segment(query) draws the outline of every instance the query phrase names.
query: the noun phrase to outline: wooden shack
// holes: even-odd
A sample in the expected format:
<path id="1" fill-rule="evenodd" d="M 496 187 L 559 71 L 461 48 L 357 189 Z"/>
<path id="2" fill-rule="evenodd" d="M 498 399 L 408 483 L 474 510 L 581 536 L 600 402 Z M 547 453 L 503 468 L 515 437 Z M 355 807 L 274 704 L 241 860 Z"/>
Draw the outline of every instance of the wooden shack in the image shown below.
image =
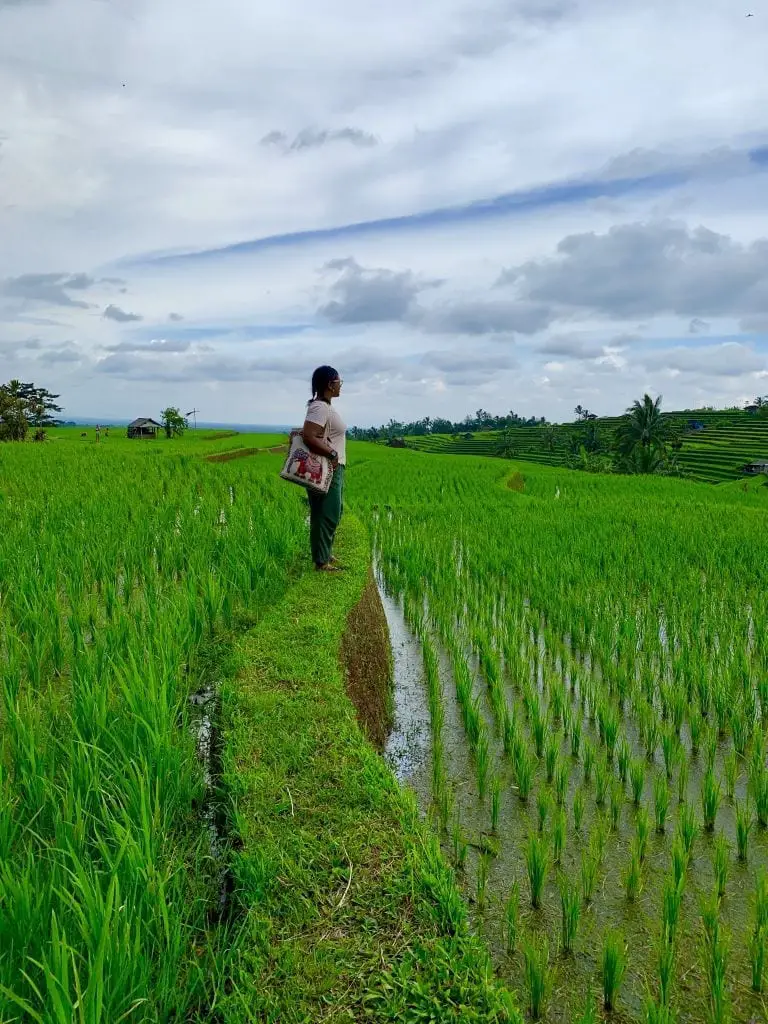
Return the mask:
<path id="1" fill-rule="evenodd" d="M 748 475 L 768 474 L 768 460 L 758 460 L 744 465 L 743 472 Z"/>
<path id="2" fill-rule="evenodd" d="M 150 418 L 142 417 L 136 419 L 129 424 L 127 430 L 127 436 L 132 439 L 143 438 L 149 438 L 156 439 L 158 430 L 162 429 L 162 425 Z"/>

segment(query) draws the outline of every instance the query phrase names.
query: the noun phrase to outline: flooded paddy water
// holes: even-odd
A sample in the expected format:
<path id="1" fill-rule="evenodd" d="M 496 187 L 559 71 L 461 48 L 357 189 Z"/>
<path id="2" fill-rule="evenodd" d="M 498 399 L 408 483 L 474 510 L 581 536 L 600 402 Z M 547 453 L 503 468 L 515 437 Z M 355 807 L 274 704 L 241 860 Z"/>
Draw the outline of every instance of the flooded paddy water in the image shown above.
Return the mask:
<path id="1" fill-rule="evenodd" d="M 477 761 L 468 739 L 451 659 L 427 615 L 425 627 L 436 650 L 442 711 L 438 739 L 446 784 L 435 791 L 434 737 L 422 640 L 379 574 L 378 582 L 393 644 L 395 723 L 384 754 L 400 782 L 414 791 L 422 813 L 440 833 L 446 855 L 454 863 L 477 931 L 485 938 L 500 975 L 518 992 L 521 1010 L 528 1007 L 525 944 L 548 948 L 550 993 L 541 1019 L 564 1024 L 581 1020 L 588 1000 L 612 1021 L 646 1021 L 646 1000 L 661 1002 L 662 953 L 668 953 L 670 1018 L 684 1024 L 712 1021 L 768 1021 L 764 996 L 753 991 L 751 958 L 756 882 L 768 861 L 768 835 L 754 823 L 749 833 L 747 862 L 737 858 L 737 805 L 747 806 L 747 765 L 739 758 L 731 797 L 727 777 L 735 775 L 725 742 L 705 737 L 694 744 L 687 719 L 679 731 L 681 755 L 671 759 L 668 779 L 660 734 L 648 750 L 628 702 L 618 704 L 626 751 L 601 759 L 601 735 L 592 683 L 600 684 L 600 670 L 566 638 L 552 636 L 545 623 L 525 640 L 533 653 L 527 678 L 513 675 L 501 659 L 501 679 L 506 710 L 524 735 L 530 728 L 529 711 L 532 692 L 547 710 L 548 727 L 541 756 L 534 757 L 530 794 L 522 800 L 513 763 L 478 657 L 467 647 L 464 654 L 472 677 L 472 693 L 489 738 L 489 783 L 482 799 L 479 795 Z M 613 1011 L 603 1011 L 602 959 L 606 935 L 617 929 L 626 952 L 626 973 Z M 717 956 L 713 955 L 712 932 L 703 925 L 715 886 L 716 849 L 725 850 L 727 877 L 718 909 L 715 947 L 725 964 L 721 1001 L 712 1003 Z M 533 909 L 527 861 L 531 843 L 540 842 L 547 864 L 540 907 Z M 701 788 L 710 767 L 721 789 L 714 830 L 704 829 Z M 563 884 L 575 891 L 578 920 L 572 951 L 563 951 Z M 661 942 L 663 906 L 677 888 L 679 907 L 673 942 Z M 647 813 L 648 829 L 638 876 L 628 883 L 633 857 Z M 680 818 L 695 820 L 695 836 L 685 859 L 680 854 L 684 831 Z M 510 898 L 516 884 L 520 894 L 515 937 L 509 942 Z M 552 678 L 561 684 L 563 707 L 552 707 Z M 582 723 L 575 756 L 570 724 L 577 719 Z M 655 827 L 658 804 L 664 832 Z M 663 813 L 665 781 L 669 808 Z M 632 771 L 640 803 L 634 801 Z"/>

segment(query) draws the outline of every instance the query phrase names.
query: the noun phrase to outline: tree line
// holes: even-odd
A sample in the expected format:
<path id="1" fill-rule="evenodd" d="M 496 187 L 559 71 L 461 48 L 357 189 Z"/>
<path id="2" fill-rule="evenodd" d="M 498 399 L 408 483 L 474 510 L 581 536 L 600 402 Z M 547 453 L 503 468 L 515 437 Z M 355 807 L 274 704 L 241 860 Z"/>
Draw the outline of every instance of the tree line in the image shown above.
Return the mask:
<path id="1" fill-rule="evenodd" d="M 53 394 L 43 387 L 14 379 L 0 386 L 0 440 L 11 441 L 25 440 L 32 429 L 34 440 L 44 441 L 46 428 L 58 425 L 60 421 L 56 418 L 56 414 L 62 411 L 62 407 L 57 404 L 60 395 Z"/>

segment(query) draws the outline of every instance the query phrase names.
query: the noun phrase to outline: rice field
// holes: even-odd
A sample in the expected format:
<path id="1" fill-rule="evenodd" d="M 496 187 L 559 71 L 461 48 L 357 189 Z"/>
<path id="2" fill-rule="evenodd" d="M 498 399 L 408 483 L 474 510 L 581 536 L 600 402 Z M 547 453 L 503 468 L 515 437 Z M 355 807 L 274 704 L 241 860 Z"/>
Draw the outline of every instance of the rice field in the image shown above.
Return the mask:
<path id="1" fill-rule="evenodd" d="M 497 964 L 531 1018 L 562 1022 L 597 1020 L 680 1022 L 763 1020 L 768 907 L 768 768 L 765 761 L 768 720 L 768 542 L 765 494 L 666 479 L 599 477 L 529 466 L 506 487 L 509 467 L 492 460 L 435 456 L 366 446 L 349 476 L 352 500 L 370 513 L 381 582 L 420 651 L 422 683 L 397 714 L 429 722 L 426 740 L 413 743 L 417 755 L 404 773 L 439 836 Z"/>
<path id="2" fill-rule="evenodd" d="M 742 476 L 742 468 L 746 463 L 768 459 L 768 419 L 738 412 L 669 413 L 666 418 L 683 424 L 692 419 L 699 421 L 704 429 L 684 434 L 681 448 L 675 454 L 683 474 L 690 479 L 712 483 L 739 480 Z M 567 463 L 571 438 L 578 429 L 576 424 L 560 425 L 553 446 L 548 447 L 541 426 L 514 427 L 510 433 L 515 459 L 537 464 L 561 466 Z M 429 435 L 409 438 L 408 443 L 415 449 L 436 454 L 494 455 L 503 436 L 497 431 L 473 432 L 470 436 Z M 604 439 L 608 441 L 613 437 L 620 421 L 617 417 L 601 417 L 596 422 Z"/>
<path id="3" fill-rule="evenodd" d="M 217 466 L 180 452 L 165 458 L 159 445 L 133 447 L 109 443 L 0 446 L 0 989 L 0 1020 L 54 1024 L 206 1019 L 226 951 L 209 938 L 222 901 L 222 853 L 209 816 L 211 773 L 200 757 L 200 706 L 213 698 L 228 638 L 283 593 L 306 540 L 297 497 L 272 476 L 250 472 L 243 461 Z"/>

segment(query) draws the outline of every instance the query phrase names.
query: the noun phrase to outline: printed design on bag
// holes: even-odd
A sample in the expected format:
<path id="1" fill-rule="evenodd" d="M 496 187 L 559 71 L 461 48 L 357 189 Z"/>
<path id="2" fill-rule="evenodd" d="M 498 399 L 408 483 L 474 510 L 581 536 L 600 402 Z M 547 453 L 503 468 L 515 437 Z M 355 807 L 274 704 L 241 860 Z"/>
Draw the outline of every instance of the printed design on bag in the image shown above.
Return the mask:
<path id="1" fill-rule="evenodd" d="M 322 466 L 319 459 L 309 452 L 298 447 L 294 453 L 294 457 L 289 467 L 289 472 L 301 478 L 317 484 L 322 483 Z"/>

